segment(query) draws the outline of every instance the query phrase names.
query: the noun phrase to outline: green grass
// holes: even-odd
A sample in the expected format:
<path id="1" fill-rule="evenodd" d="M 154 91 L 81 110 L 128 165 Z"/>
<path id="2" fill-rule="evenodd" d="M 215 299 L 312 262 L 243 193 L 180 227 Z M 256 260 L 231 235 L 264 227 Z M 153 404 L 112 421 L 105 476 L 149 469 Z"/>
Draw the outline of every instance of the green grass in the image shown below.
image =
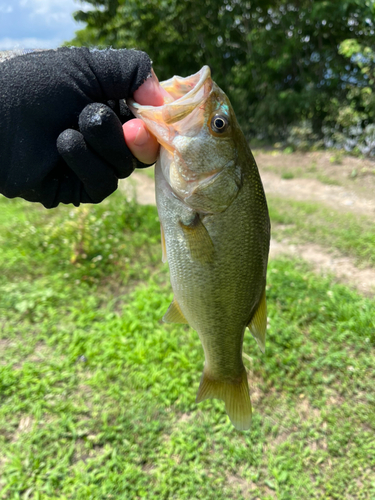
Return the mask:
<path id="1" fill-rule="evenodd" d="M 287 180 L 295 179 L 293 178 L 295 177 L 294 173 L 290 172 L 285 172 L 281 174 L 281 178 Z"/>
<path id="2" fill-rule="evenodd" d="M 172 299 L 166 265 L 160 264 L 159 227 L 155 208 L 126 203 L 119 193 L 98 206 L 74 210 L 64 207 L 50 212 L 23 202 L 0 199 L 1 246 L 0 271 L 0 499 L 152 499 L 201 500 L 284 499 L 375 499 L 375 362 L 375 302 L 331 281 L 312 274 L 301 261 L 278 260 L 270 264 L 267 295 L 269 323 L 266 355 L 262 355 L 248 332 L 244 343 L 254 410 L 252 429 L 238 433 L 230 424 L 221 401 L 211 400 L 194 404 L 203 365 L 203 353 L 197 334 L 186 326 L 164 325 L 159 321 Z"/>
<path id="3" fill-rule="evenodd" d="M 341 183 L 337 180 L 324 174 L 317 174 L 316 178 L 322 183 L 325 184 L 330 185 L 334 185 L 339 186 L 340 184 Z"/>
<path id="4" fill-rule="evenodd" d="M 354 257 L 358 263 L 375 266 L 375 226 L 373 220 L 368 217 L 338 211 L 313 202 L 305 202 L 286 199 L 271 195 L 267 197 L 273 229 L 273 234 L 276 238 L 288 236 L 296 241 L 313 242 L 331 249 L 335 248 L 344 254 Z M 278 224 L 283 225 L 282 229 L 278 228 Z"/>

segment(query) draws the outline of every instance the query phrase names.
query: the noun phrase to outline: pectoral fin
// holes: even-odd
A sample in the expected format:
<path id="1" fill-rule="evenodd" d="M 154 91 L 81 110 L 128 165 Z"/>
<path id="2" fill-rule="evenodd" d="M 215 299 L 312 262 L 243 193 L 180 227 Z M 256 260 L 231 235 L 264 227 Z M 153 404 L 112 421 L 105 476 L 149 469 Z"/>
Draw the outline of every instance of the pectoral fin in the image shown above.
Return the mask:
<path id="1" fill-rule="evenodd" d="M 167 311 L 163 317 L 163 321 L 167 323 L 179 323 L 188 324 L 188 323 L 181 310 L 179 305 L 175 299 L 174 299 L 170 305 Z"/>
<path id="2" fill-rule="evenodd" d="M 259 347 L 264 354 L 265 350 L 265 341 L 267 325 L 267 312 L 266 295 L 264 289 L 258 308 L 253 317 L 251 321 L 247 326 L 255 339 Z"/>
<path id="3" fill-rule="evenodd" d="M 161 237 L 162 255 L 162 261 L 163 263 L 167 262 L 167 257 L 166 246 L 164 230 L 162 225 L 160 222 Z"/>
<path id="4" fill-rule="evenodd" d="M 192 259 L 202 263 L 207 263 L 212 261 L 214 256 L 214 246 L 210 236 L 206 228 L 202 222 L 198 214 L 196 214 L 195 218 L 187 225 L 180 221 L 179 223 L 182 230 Z"/>

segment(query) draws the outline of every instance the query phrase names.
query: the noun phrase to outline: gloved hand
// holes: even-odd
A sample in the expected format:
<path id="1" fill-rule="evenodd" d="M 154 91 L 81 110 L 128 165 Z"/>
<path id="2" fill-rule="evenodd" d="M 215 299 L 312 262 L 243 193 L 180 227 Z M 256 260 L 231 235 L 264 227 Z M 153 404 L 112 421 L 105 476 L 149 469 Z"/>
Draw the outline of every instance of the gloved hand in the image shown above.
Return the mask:
<path id="1" fill-rule="evenodd" d="M 130 152 L 124 139 L 122 124 L 133 117 L 123 100 L 132 95 L 151 74 L 151 61 L 145 53 L 132 50 L 90 50 L 86 48 L 61 48 L 56 50 L 35 52 L 15 57 L 0 64 L 0 192 L 10 198 L 18 196 L 30 201 L 38 201 L 48 208 L 54 207 L 61 203 L 72 203 L 77 206 L 82 202 L 98 203 L 117 188 L 118 179 L 129 176 L 136 167 L 144 166 Z"/>

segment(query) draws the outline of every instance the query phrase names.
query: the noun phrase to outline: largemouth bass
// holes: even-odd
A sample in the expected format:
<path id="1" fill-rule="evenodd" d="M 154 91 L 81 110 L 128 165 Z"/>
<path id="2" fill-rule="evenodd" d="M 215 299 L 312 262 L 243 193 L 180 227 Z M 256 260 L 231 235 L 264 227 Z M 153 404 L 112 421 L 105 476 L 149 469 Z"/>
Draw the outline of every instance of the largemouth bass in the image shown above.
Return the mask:
<path id="1" fill-rule="evenodd" d="M 250 427 L 252 411 L 246 371 L 242 359 L 242 347 L 245 328 L 249 327 L 260 348 L 264 351 L 267 320 L 265 288 L 270 236 L 270 223 L 265 195 L 256 164 L 227 96 L 212 80 L 209 67 L 204 66 L 199 72 L 186 78 L 175 77 L 160 84 L 172 96 L 165 99 L 165 104 L 158 107 L 140 105 L 133 101 L 129 103 L 134 114 L 142 119 L 161 145 L 155 172 L 156 198 L 162 233 L 163 260 L 168 260 L 174 299 L 163 319 L 167 322 L 187 323 L 198 332 L 205 353 L 205 363 L 196 402 L 211 398 L 223 399 L 228 416 L 237 429 L 244 430 Z"/>

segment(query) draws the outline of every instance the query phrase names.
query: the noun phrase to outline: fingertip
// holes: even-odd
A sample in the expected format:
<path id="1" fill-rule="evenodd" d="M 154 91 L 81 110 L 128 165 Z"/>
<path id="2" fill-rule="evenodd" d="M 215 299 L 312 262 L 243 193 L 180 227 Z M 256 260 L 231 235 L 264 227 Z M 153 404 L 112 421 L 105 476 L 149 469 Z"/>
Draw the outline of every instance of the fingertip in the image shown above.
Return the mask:
<path id="1" fill-rule="evenodd" d="M 159 148 L 159 145 L 156 139 L 147 129 L 143 121 L 139 119 L 134 119 L 123 124 L 123 130 L 126 144 L 134 156 L 141 162 L 149 165 L 156 161 Z"/>
<path id="2" fill-rule="evenodd" d="M 153 70 L 151 70 L 151 77 L 146 80 L 133 95 L 135 101 L 141 105 L 162 106 L 166 101 L 170 101 L 171 97 L 166 90 L 161 87 L 158 79 Z"/>

